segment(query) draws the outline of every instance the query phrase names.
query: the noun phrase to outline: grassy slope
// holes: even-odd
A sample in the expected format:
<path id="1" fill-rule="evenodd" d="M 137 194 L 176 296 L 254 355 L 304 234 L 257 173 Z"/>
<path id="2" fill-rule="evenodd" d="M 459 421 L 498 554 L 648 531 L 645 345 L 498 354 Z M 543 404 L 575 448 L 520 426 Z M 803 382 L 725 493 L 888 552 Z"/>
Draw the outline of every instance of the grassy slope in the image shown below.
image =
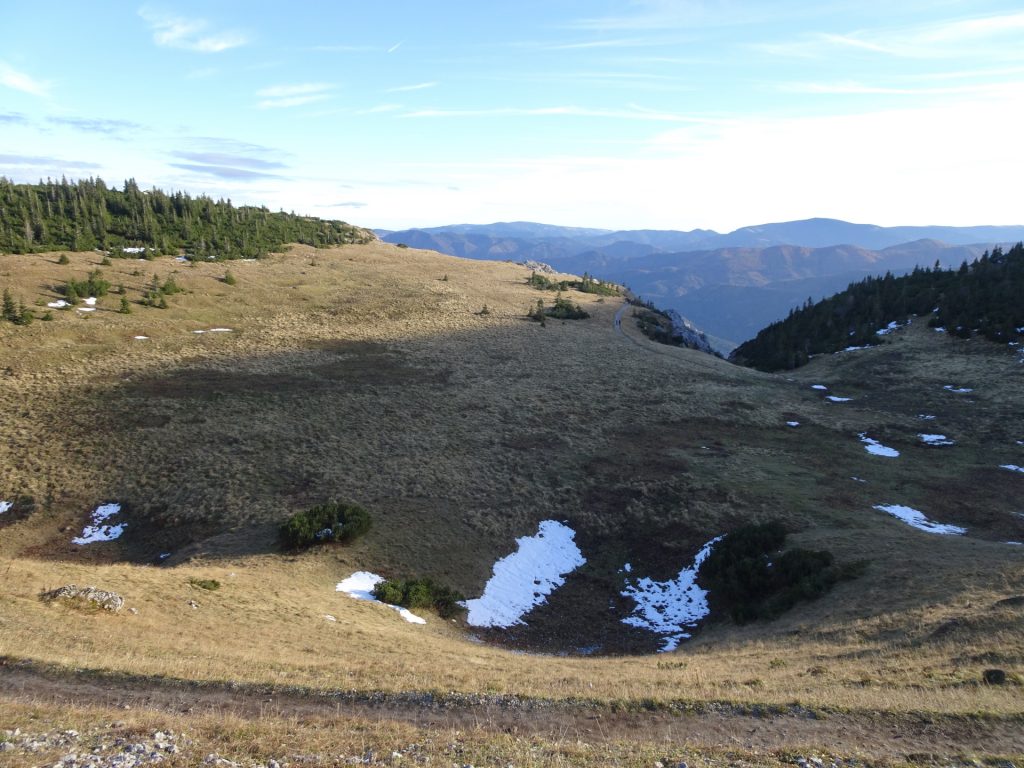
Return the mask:
<path id="1" fill-rule="evenodd" d="M 527 270 L 377 244 L 318 252 L 304 247 L 260 262 L 232 263 L 237 286 L 221 284 L 223 265 L 117 261 L 103 271 L 134 299 L 153 274 L 172 273 L 191 292 L 171 299 L 172 308 L 119 315 L 111 296 L 88 318 L 69 311 L 25 329 L 0 324 L 3 430 L 0 446 L 0 497 L 30 493 L 38 502 L 34 515 L 0 529 L 0 654 L 135 673 L 373 690 L 455 690 L 606 699 L 720 699 L 911 711 L 1020 713 L 1021 687 L 977 687 L 981 668 L 1021 669 L 1020 607 L 992 608 L 995 600 L 1024 592 L 1021 551 L 999 542 L 1024 538 L 1018 498 L 1023 478 L 996 467 L 1021 462 L 1021 366 L 1011 353 L 983 342 L 951 341 L 915 326 L 882 349 L 820 359 L 788 377 L 760 375 L 693 352 L 632 344 L 611 330 L 617 300 L 575 295 L 593 314 L 591 321 L 540 326 L 520 319 L 539 294 L 523 285 Z M 651 650 L 658 642 L 643 633 L 625 634 L 607 604 L 627 560 L 637 575 L 673 576 L 705 540 L 742 520 L 782 517 L 799 530 L 797 544 L 830 549 L 843 561 L 870 560 L 864 576 L 768 625 L 711 627 L 676 655 L 581 658 L 518 655 L 466 640 L 459 628 L 434 619 L 425 628 L 406 625 L 385 609 L 336 596 L 333 583 L 359 567 L 397 575 L 432 574 L 476 596 L 495 561 L 544 518 L 570 521 L 589 561 L 512 642 L 548 649 L 600 641 L 608 650 Z M 273 527 L 291 512 L 330 496 L 358 501 L 375 513 L 376 529 L 354 546 L 289 557 L 275 552 Z M 97 259 L 73 253 L 67 267 L 51 256 L 0 256 L 0 282 L 30 304 L 66 275 L 83 276 Z M 138 615 L 97 616 L 39 604 L 37 591 L 71 581 L 120 590 Z M 129 527 L 122 542 L 78 548 L 68 543 L 97 502 L 122 500 Z M 929 537 L 871 509 L 873 503 L 909 503 L 937 520 L 969 525 L 970 538 Z M 862 430 L 904 452 L 896 461 L 869 456 L 855 436 Z M 959 443 L 936 450 L 917 445 L 917 431 L 943 431 Z M 808 387 L 819 380 L 854 402 L 830 405 Z M 226 586 L 211 594 L 187 585 L 191 576 L 219 578 Z M 974 395 L 953 396 L 944 385 L 974 386 Z M 194 335 L 191 330 L 220 326 L 235 333 Z M 147 566 L 164 550 L 174 553 L 163 567 Z"/>

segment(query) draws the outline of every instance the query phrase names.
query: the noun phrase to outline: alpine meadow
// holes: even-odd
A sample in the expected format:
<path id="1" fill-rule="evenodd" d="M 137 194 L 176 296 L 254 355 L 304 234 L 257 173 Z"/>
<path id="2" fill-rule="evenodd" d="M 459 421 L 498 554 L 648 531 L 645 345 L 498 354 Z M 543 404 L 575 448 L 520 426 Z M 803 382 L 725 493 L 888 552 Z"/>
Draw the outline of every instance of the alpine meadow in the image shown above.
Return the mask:
<path id="1" fill-rule="evenodd" d="M 1011 768 L 1024 765 L 1024 237 L 1014 186 L 1024 168 L 1017 128 L 1024 99 L 1024 15 L 1008 0 L 853 5 L 672 0 L 376 7 L 175 3 L 86 7 L 58 0 L 56 6 L 7 8 L 0 85 L 0 766 L 65 768 L 374 766 L 716 768 Z"/>

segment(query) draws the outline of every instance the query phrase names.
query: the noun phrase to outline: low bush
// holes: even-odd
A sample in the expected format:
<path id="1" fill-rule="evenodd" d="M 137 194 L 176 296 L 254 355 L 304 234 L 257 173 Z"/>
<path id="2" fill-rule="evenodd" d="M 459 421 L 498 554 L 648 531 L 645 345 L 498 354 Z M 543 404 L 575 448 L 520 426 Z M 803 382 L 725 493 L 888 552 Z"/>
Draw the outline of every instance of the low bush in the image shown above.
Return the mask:
<path id="1" fill-rule="evenodd" d="M 215 591 L 220 588 L 221 584 L 218 580 L 212 579 L 201 579 L 193 577 L 189 579 L 189 583 L 191 586 L 209 591 Z"/>
<path id="2" fill-rule="evenodd" d="M 464 598 L 460 593 L 446 586 L 438 584 L 428 577 L 408 580 L 388 580 L 378 583 L 373 590 L 373 596 L 382 602 L 411 609 L 433 609 L 443 618 L 452 618 L 465 610 L 461 604 Z"/>
<path id="3" fill-rule="evenodd" d="M 785 528 L 778 520 L 762 524 L 750 524 L 733 531 L 714 547 L 700 568 L 699 581 L 709 592 L 709 601 L 721 610 L 727 611 L 734 621 L 740 624 L 756 620 L 773 618 L 790 609 L 798 602 L 815 599 L 825 594 L 841 579 L 856 576 L 855 570 L 838 568 L 831 553 L 798 548 L 783 551 L 787 533 Z"/>
<path id="4" fill-rule="evenodd" d="M 361 507 L 332 501 L 292 515 L 279 529 L 279 538 L 284 546 L 291 549 L 296 549 L 323 542 L 337 542 L 348 543 L 369 531 L 372 523 L 369 513 Z"/>

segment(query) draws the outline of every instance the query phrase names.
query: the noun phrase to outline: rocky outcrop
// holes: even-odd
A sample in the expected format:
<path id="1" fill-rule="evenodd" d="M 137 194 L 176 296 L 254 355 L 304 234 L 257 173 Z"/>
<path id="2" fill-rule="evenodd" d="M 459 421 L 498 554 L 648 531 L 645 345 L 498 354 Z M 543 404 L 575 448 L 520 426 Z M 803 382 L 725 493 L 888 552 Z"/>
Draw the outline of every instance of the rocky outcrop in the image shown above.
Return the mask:
<path id="1" fill-rule="evenodd" d="M 73 584 L 69 584 L 50 591 L 43 592 L 40 597 L 43 601 L 50 602 L 61 600 L 69 601 L 87 607 L 105 610 L 116 613 L 124 606 L 124 600 L 122 596 L 114 592 L 98 589 L 92 586 L 79 587 Z"/>
<path id="2" fill-rule="evenodd" d="M 674 337 L 681 339 L 680 345 L 689 348 L 715 355 L 716 352 L 708 341 L 706 335 L 697 329 L 694 325 L 684 318 L 675 310 L 670 309 L 665 312 L 672 324 Z"/>

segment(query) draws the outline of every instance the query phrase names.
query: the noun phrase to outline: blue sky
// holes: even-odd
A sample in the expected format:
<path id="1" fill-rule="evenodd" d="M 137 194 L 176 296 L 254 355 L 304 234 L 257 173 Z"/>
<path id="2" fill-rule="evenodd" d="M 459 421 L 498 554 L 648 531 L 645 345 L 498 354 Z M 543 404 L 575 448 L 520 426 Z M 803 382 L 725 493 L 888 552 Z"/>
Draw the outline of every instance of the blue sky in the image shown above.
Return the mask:
<path id="1" fill-rule="evenodd" d="M 113 184 L 134 176 L 141 185 L 183 190 L 390 229 L 451 223 L 520 220 L 609 228 L 718 229 L 819 215 L 880 224 L 1024 224 L 1018 185 L 1024 174 L 1024 6 L 1017 2 L 958 0 L 853 1 L 631 0 L 520 2 L 323 2 L 87 3 L 56 0 L 46 3 L 5 2 L 0 70 L 0 174 L 19 181 L 98 175 Z"/>

